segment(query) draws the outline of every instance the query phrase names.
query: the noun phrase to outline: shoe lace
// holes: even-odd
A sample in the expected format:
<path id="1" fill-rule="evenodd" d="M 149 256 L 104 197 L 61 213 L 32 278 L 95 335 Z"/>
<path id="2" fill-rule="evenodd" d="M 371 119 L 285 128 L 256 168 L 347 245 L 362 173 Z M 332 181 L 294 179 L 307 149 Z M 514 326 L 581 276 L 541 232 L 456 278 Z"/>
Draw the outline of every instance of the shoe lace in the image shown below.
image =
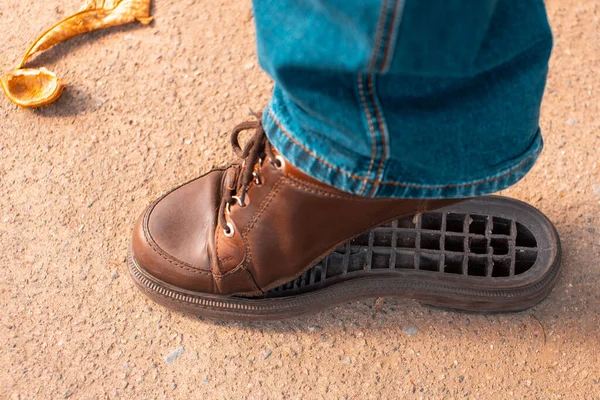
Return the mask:
<path id="1" fill-rule="evenodd" d="M 233 128 L 230 138 L 231 145 L 236 155 L 243 160 L 241 167 L 237 165 L 232 166 L 234 176 L 232 182 L 228 180 L 229 183 L 223 184 L 222 191 L 222 199 L 219 211 L 219 222 L 224 231 L 225 235 L 229 237 L 233 236 L 234 230 L 233 225 L 227 221 L 226 214 L 229 214 L 230 206 L 237 202 L 240 207 L 246 207 L 247 193 L 249 187 L 253 182 L 258 185 L 262 184 L 262 178 L 259 172 L 255 168 L 257 164 L 260 166 L 266 158 L 277 167 L 281 167 L 283 162 L 281 157 L 275 155 L 263 128 L 260 114 L 252 112 L 251 115 L 257 118 L 255 121 L 247 121 L 239 124 Z M 240 133 L 251 129 L 255 130 L 253 137 L 242 147 L 239 141 Z"/>

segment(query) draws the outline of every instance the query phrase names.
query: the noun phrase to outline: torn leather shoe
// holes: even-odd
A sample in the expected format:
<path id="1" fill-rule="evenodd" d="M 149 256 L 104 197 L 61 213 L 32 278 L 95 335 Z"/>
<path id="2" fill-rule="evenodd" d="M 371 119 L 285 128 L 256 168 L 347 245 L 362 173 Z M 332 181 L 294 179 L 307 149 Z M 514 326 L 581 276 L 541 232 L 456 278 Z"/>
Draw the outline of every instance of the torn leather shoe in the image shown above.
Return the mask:
<path id="1" fill-rule="evenodd" d="M 247 297 L 258 296 L 299 276 L 332 251 L 350 239 L 387 221 L 457 203 L 456 199 L 427 200 L 413 199 L 373 199 L 349 194 L 322 183 L 305 174 L 287 162 L 268 142 L 260 121 L 239 124 L 232 133 L 232 146 L 243 162 L 223 169 L 217 169 L 174 189 L 150 205 L 135 224 L 131 246 L 132 258 L 140 269 L 153 278 L 154 285 L 178 288 L 186 291 L 225 296 L 237 295 Z M 239 143 L 239 133 L 249 129 L 255 129 L 254 137 L 242 148 Z"/>

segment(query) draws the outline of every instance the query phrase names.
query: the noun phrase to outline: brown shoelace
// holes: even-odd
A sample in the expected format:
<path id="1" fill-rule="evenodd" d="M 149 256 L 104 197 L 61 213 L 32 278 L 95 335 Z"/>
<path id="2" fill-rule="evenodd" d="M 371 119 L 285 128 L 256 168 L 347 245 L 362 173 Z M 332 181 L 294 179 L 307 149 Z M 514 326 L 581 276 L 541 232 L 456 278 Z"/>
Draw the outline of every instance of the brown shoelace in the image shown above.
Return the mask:
<path id="1" fill-rule="evenodd" d="M 226 213 L 229 213 L 230 206 L 236 203 L 241 207 L 246 207 L 247 193 L 249 186 L 253 183 L 259 185 L 262 183 L 262 179 L 258 171 L 254 171 L 257 163 L 260 167 L 266 158 L 277 167 L 281 167 L 282 163 L 280 159 L 274 155 L 271 145 L 268 141 L 260 119 L 261 115 L 257 113 L 252 113 L 258 120 L 244 122 L 239 124 L 233 128 L 231 135 L 231 146 L 238 157 L 243 160 L 241 166 L 236 164 L 230 167 L 233 171 L 233 175 L 232 184 L 224 183 L 222 189 L 222 199 L 219 211 L 219 222 L 227 237 L 233 236 L 233 225 L 227 222 Z M 242 131 L 255 129 L 255 134 L 242 149 L 239 141 L 239 136 Z M 226 173 L 231 173 L 229 169 Z"/>

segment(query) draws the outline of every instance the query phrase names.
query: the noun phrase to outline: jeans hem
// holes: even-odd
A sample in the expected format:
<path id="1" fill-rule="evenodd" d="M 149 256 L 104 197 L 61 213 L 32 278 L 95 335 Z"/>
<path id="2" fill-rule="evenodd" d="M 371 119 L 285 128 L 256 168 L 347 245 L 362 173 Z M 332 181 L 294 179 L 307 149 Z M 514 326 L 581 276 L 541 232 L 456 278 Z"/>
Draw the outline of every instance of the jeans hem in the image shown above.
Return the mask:
<path id="1" fill-rule="evenodd" d="M 373 191 L 376 198 L 414 198 L 423 199 L 446 198 L 465 198 L 493 193 L 511 186 L 523 178 L 535 163 L 543 147 L 543 143 L 539 128 L 531 145 L 521 156 L 514 159 L 508 164 L 504 164 L 491 174 L 468 182 L 455 182 L 444 184 L 432 184 L 372 179 L 367 176 L 361 176 L 359 172 L 344 168 L 342 164 L 353 165 L 351 160 L 342 161 L 341 165 L 329 161 L 325 158 L 348 159 L 347 148 L 344 152 L 344 157 L 334 151 L 326 155 L 318 154 L 300 141 L 294 133 L 286 125 L 285 110 L 276 110 L 272 101 L 264 112 L 262 119 L 265 131 L 270 141 L 280 154 L 296 167 L 313 178 L 346 192 L 357 195 Z M 354 161 L 364 159 L 363 155 L 355 154 Z"/>

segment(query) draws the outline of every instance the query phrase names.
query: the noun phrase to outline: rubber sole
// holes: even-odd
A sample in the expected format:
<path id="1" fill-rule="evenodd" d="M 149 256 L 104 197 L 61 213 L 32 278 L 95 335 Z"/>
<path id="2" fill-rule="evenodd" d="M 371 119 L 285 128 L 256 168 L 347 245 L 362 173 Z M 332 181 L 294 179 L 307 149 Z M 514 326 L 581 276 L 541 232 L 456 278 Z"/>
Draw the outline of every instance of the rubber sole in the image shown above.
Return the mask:
<path id="1" fill-rule="evenodd" d="M 129 253 L 128 261 L 130 273 L 135 283 L 146 296 L 171 309 L 198 316 L 218 319 L 252 321 L 278 320 L 316 312 L 334 305 L 364 298 L 394 296 L 416 299 L 426 305 L 470 312 L 517 312 L 536 305 L 550 293 L 556 281 L 560 268 L 561 250 L 559 237 L 552 223 L 538 210 L 520 201 L 498 196 L 487 196 L 467 201 L 442 209 L 386 223 L 349 241 L 297 278 L 257 298 L 213 295 L 185 290 L 168 284 L 148 274 Z"/>

